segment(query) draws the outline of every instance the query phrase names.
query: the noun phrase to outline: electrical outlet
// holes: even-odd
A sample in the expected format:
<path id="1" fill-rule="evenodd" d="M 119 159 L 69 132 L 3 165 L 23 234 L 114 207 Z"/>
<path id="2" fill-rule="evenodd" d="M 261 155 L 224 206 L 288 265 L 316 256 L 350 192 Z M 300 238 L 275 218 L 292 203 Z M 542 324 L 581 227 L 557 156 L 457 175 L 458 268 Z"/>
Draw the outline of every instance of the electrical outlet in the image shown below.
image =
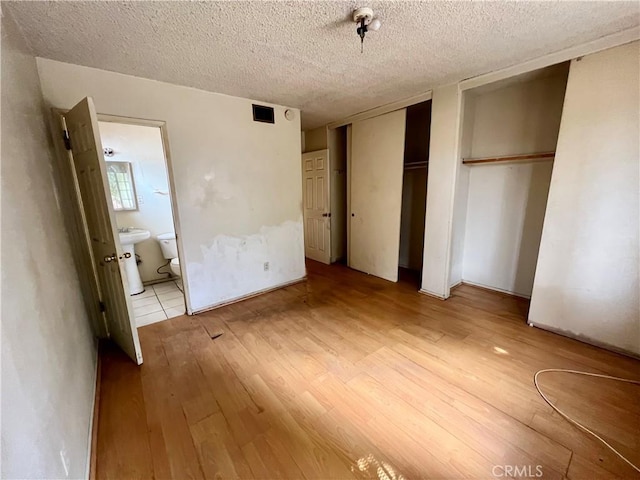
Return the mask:
<path id="1" fill-rule="evenodd" d="M 143 205 L 144 203 L 144 199 L 142 195 L 138 195 L 137 197 L 138 203 L 139 205 Z"/>
<path id="2" fill-rule="evenodd" d="M 264 262 L 264 271 L 269 271 L 269 262 Z"/>
<path id="3" fill-rule="evenodd" d="M 63 449 L 59 451 L 60 456 L 63 467 L 65 471 L 66 477 L 69 477 L 69 460 L 67 456 L 66 449 L 63 448 Z"/>

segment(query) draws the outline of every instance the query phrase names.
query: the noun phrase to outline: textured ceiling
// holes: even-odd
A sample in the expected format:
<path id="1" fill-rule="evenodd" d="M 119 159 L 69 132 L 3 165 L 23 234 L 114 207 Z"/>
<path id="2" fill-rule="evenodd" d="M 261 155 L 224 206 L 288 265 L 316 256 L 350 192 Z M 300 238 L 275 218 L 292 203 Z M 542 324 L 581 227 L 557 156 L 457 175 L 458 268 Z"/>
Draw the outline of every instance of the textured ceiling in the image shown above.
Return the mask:
<path id="1" fill-rule="evenodd" d="M 194 2 L 5 2 L 1 4 L 18 23 L 37 56 L 300 108 L 304 127 L 311 128 L 381 105 L 421 93 L 435 86 L 499 69 L 632 27 L 640 23 L 640 2 L 395 2 L 383 1 L 357 2 L 268 2 L 264 1 Z M 382 20 L 381 30 L 367 34 L 362 55 L 354 24 L 348 20 L 351 10 L 360 3 L 371 5 Z"/>

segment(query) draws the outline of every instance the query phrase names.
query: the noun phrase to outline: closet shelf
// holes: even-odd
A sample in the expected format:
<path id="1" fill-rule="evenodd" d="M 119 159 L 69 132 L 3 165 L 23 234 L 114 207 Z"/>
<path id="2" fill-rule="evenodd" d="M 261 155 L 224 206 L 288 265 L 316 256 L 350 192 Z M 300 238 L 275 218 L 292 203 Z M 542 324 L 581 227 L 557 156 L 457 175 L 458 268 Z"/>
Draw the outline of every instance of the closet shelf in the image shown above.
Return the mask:
<path id="1" fill-rule="evenodd" d="M 550 152 L 545 152 L 529 154 L 514 155 L 498 157 L 472 158 L 463 158 L 463 164 L 467 165 L 482 164 L 487 163 L 512 162 L 538 160 L 546 160 L 555 157 L 555 151 Z"/>
<path id="2" fill-rule="evenodd" d="M 429 162 L 428 161 L 424 161 L 422 162 L 412 162 L 406 163 L 404 164 L 404 168 L 405 170 L 416 169 L 426 168 L 427 167 Z"/>

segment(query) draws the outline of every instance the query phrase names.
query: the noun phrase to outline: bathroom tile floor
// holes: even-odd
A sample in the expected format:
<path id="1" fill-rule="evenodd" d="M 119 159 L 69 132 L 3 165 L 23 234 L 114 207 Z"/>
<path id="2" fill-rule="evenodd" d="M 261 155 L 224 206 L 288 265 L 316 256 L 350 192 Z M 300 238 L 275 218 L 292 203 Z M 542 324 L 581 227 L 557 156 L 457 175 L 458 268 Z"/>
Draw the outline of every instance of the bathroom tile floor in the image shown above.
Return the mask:
<path id="1" fill-rule="evenodd" d="M 146 285 L 146 289 L 143 293 L 133 296 L 132 300 L 137 327 L 139 327 L 185 314 L 185 309 L 184 296 L 178 285 L 173 279 L 169 281 L 152 285 Z"/>

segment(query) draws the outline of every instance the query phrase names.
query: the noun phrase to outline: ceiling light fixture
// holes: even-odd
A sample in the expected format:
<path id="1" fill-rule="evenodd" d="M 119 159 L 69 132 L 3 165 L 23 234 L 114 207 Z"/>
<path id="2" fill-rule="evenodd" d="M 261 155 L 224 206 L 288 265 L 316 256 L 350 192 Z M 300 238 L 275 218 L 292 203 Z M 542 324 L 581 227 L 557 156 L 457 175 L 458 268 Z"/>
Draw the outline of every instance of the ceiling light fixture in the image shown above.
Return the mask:
<path id="1" fill-rule="evenodd" d="M 363 53 L 363 45 L 365 34 L 369 31 L 376 31 L 380 28 L 381 24 L 380 20 L 378 18 L 374 18 L 373 10 L 369 7 L 360 7 L 353 11 L 353 21 L 358 24 L 357 33 L 361 40 L 361 53 Z"/>

